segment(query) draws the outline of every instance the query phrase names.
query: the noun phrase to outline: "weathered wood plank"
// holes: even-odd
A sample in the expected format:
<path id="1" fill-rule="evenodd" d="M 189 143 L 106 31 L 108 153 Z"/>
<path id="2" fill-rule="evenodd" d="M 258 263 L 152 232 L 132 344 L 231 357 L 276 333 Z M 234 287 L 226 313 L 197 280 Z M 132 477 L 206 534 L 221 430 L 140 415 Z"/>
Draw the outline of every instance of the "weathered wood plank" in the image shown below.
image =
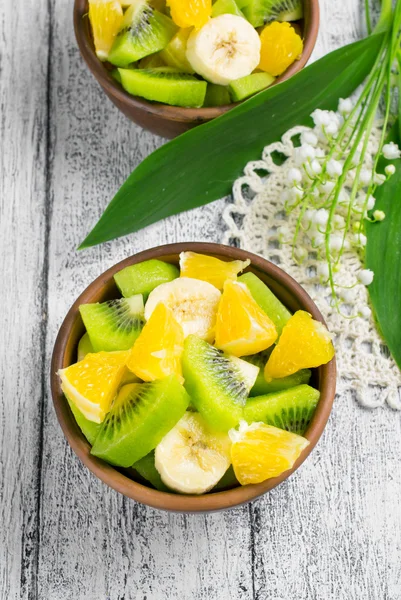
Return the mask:
<path id="1" fill-rule="evenodd" d="M 43 267 L 46 242 L 46 211 L 45 204 L 47 88 L 47 15 L 41 3 L 27 1 L 17 10 L 14 2 L 2 3 L 0 15 L 0 251 L 3 279 L 0 288 L 0 325 L 2 337 L 0 348 L 0 381 L 1 397 L 0 420 L 0 598 L 9 600 L 35 597 L 38 543 L 39 473 L 41 458 L 41 427 L 44 345 L 44 311 L 46 307 L 47 293 Z"/>
<path id="2" fill-rule="evenodd" d="M 250 535 L 248 509 L 239 509 L 231 513 L 191 517 L 164 514 L 136 504 L 120 496 L 95 479 L 70 451 L 63 438 L 48 395 L 44 432 L 44 441 L 39 582 L 39 599 L 145 598 L 156 600 L 168 598 L 226 600 L 252 596 Z M 52 207 L 49 253 L 49 310 L 47 352 L 49 357 L 57 330 L 66 311 L 77 294 L 100 272 L 124 256 L 147 247 L 178 240 L 206 239 L 220 241 L 220 209 L 209 206 L 195 215 L 183 215 L 154 226 L 130 238 L 77 254 L 75 249 L 99 215 L 114 191 L 131 169 L 161 141 L 131 124 L 112 107 L 83 65 L 70 30 L 66 28 L 72 7 L 59 0 L 52 4 L 55 15 L 52 54 L 52 76 L 51 129 L 54 142 L 50 174 Z"/>

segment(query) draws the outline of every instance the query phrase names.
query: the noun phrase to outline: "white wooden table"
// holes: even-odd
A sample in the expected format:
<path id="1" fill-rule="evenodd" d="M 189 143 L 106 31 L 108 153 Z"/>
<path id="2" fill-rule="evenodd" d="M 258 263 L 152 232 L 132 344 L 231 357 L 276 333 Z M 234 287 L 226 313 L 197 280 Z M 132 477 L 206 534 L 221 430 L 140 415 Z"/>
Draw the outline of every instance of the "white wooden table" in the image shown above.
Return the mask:
<path id="1" fill-rule="evenodd" d="M 359 408 L 351 396 L 338 398 L 329 424 L 317 449 L 294 477 L 264 498 L 231 512 L 200 516 L 182 516 L 158 512 L 124 498 L 96 479 L 70 450 L 57 423 L 49 392 L 49 360 L 58 328 L 70 304 L 94 277 L 128 254 L 163 243 L 190 240 L 221 241 L 223 201 L 162 222 L 128 238 L 79 253 L 75 249 L 129 172 L 163 141 L 130 123 L 105 97 L 80 58 L 72 30 L 72 1 L 2 0 L 0 11 L 0 255 L 2 260 L 0 378 L 0 600 L 28 599 L 55 600 L 310 600 L 401 600 L 401 415 L 388 409 L 369 411 Z M 363 33 L 362 0 L 322 1 L 321 30 L 314 58 L 355 39 Z"/>

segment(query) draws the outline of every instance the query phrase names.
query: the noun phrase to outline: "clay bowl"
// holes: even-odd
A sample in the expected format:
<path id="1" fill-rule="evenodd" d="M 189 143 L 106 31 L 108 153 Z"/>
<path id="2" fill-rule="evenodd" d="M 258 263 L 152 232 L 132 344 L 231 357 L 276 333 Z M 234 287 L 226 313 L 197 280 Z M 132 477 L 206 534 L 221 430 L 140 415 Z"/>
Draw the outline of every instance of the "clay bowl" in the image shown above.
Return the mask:
<path id="1" fill-rule="evenodd" d="M 237 104 L 231 104 L 219 107 L 193 109 L 177 107 L 147 101 L 138 97 L 130 96 L 112 77 L 106 65 L 98 60 L 95 54 L 88 15 L 88 0 L 75 0 L 74 7 L 74 25 L 77 42 L 81 53 L 88 67 L 112 102 L 131 120 L 146 129 L 165 138 L 172 138 L 195 126 L 206 122 L 225 113 Z M 304 49 L 300 60 L 296 61 L 276 80 L 275 84 L 284 81 L 302 69 L 307 62 L 314 48 L 319 28 L 319 0 L 304 0 L 304 19 L 300 23 L 304 40 Z"/>
<path id="2" fill-rule="evenodd" d="M 223 245 L 207 243 L 179 243 L 162 246 L 144 251 L 125 259 L 108 270 L 91 283 L 75 302 L 68 313 L 58 333 L 53 352 L 51 368 L 51 387 L 54 405 L 58 419 L 69 444 L 85 465 L 100 479 L 114 489 L 132 499 L 155 508 L 179 512 L 207 512 L 231 508 L 250 501 L 266 493 L 284 481 L 298 468 L 311 452 L 321 436 L 331 410 L 335 393 L 336 381 L 336 371 L 335 358 L 328 364 L 315 369 L 313 385 L 320 390 L 321 396 L 313 419 L 305 435 L 310 443 L 299 458 L 293 469 L 276 478 L 261 483 L 198 496 L 188 496 L 158 491 L 146 485 L 133 469 L 124 469 L 116 468 L 90 454 L 90 447 L 76 423 L 61 389 L 57 371 L 68 366 L 76 361 L 77 345 L 85 330 L 79 313 L 79 306 L 84 303 L 103 301 L 119 296 L 113 277 L 116 272 L 130 265 L 154 258 L 177 264 L 180 252 L 189 250 L 212 255 L 224 260 L 250 259 L 251 265 L 245 270 L 253 272 L 264 281 L 284 304 L 292 311 L 300 309 L 308 311 L 315 319 L 324 322 L 321 314 L 315 304 L 301 286 L 282 270 L 267 260 L 245 251 Z"/>

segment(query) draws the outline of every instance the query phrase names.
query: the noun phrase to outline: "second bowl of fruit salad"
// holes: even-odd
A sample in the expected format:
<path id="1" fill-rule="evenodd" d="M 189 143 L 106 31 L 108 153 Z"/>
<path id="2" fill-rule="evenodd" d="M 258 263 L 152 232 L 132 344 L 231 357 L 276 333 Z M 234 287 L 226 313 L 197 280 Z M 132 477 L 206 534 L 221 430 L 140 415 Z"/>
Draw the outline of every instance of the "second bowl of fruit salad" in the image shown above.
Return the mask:
<path id="1" fill-rule="evenodd" d="M 304 67 L 310 56 L 317 37 L 319 21 L 319 0 L 213 0 L 200 0 L 194 3 L 183 0 L 87 0 L 75 0 L 74 23 L 77 41 L 83 57 L 105 92 L 117 107 L 132 120 L 147 129 L 165 137 L 173 137 L 198 124 L 206 122 L 228 111 L 233 105 L 270 86 L 285 80 Z"/>
<path id="2" fill-rule="evenodd" d="M 210 511 L 233 507 L 256 498 L 282 482 L 302 463 L 316 444 L 326 424 L 334 398 L 336 372 L 332 339 L 315 304 L 297 283 L 276 266 L 262 258 L 238 249 L 209 243 L 183 243 L 154 248 L 128 258 L 105 272 L 80 295 L 65 318 L 55 343 L 51 369 L 52 394 L 58 419 L 71 447 L 92 472 L 117 491 L 153 507 L 182 512 Z"/>

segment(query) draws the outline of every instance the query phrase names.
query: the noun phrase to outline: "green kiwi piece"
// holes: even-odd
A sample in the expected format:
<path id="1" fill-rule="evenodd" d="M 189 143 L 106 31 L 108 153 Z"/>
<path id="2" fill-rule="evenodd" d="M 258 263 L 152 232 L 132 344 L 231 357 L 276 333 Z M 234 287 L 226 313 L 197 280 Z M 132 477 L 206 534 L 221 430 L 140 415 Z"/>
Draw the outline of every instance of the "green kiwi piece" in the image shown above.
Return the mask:
<path id="1" fill-rule="evenodd" d="M 118 288 L 124 297 L 129 297 L 141 293 L 146 300 L 151 291 L 159 285 L 173 280 L 179 277 L 179 269 L 174 265 L 156 259 L 152 259 L 125 268 L 114 275 L 114 279 Z"/>
<path id="2" fill-rule="evenodd" d="M 81 338 L 78 344 L 77 353 L 77 362 L 78 362 L 84 359 L 87 354 L 95 352 L 94 351 L 94 350 L 89 337 L 89 334 L 86 332 Z"/>
<path id="3" fill-rule="evenodd" d="M 231 104 L 231 99 L 230 94 L 227 87 L 215 84 L 208 83 L 204 102 L 204 106 L 207 107 L 221 106 Z"/>
<path id="4" fill-rule="evenodd" d="M 139 96 L 151 101 L 154 101 L 176 106 L 187 107 L 201 107 L 204 102 L 207 86 L 206 81 L 202 81 L 191 75 L 179 71 L 171 67 L 160 67 L 152 69 L 119 69 L 122 81 L 123 88 L 129 93 L 135 96 Z"/>
<path id="5" fill-rule="evenodd" d="M 240 485 L 236 477 L 232 466 L 230 466 L 226 472 L 220 480 L 212 490 L 214 492 L 222 491 L 227 489 L 231 489 Z"/>
<path id="6" fill-rule="evenodd" d="M 244 15 L 238 7 L 237 3 L 233 0 L 216 0 L 212 7 L 212 12 L 211 16 L 214 17 L 225 14 L 231 14 L 243 17 Z"/>
<path id="7" fill-rule="evenodd" d="M 125 67 L 132 63 L 161 50 L 167 45 L 178 29 L 171 19 L 157 10 L 150 6 L 147 0 L 137 0 L 125 12 L 121 28 L 108 55 L 108 61 L 112 64 L 119 67 Z"/>
<path id="8" fill-rule="evenodd" d="M 166 47 L 159 53 L 166 65 L 176 68 L 181 72 L 185 72 L 193 75 L 195 72 L 186 57 L 186 51 L 188 36 L 189 38 L 190 29 L 180 29 L 170 41 Z"/>
<path id="9" fill-rule="evenodd" d="M 227 431 L 231 428 L 236 426 L 243 416 L 243 409 L 249 392 L 246 369 L 243 369 L 244 361 L 223 353 L 203 340 L 194 335 L 189 335 L 184 342 L 184 350 L 182 360 L 182 365 L 186 388 L 195 407 L 213 429 L 221 431 Z"/>
<path id="10" fill-rule="evenodd" d="M 257 354 L 245 357 L 243 359 L 259 367 L 259 372 L 255 383 L 250 392 L 250 396 L 257 396 L 284 390 L 303 384 L 308 384 L 311 377 L 311 369 L 302 369 L 295 373 L 279 379 L 274 379 L 268 383 L 264 376 L 264 368 L 271 353 L 273 348 L 273 347 L 267 350 Z"/>
<path id="11" fill-rule="evenodd" d="M 138 294 L 129 298 L 124 298 L 107 301 L 103 303 L 84 304 L 79 307 L 80 313 L 95 352 L 104 351 L 109 351 L 126 350 L 130 349 L 141 332 L 144 322 L 144 311 L 142 295 Z"/>
<path id="12" fill-rule="evenodd" d="M 303 435 L 313 415 L 320 397 L 320 392 L 308 385 L 300 385 L 290 389 L 270 394 L 249 398 L 244 409 L 244 417 L 248 424 L 255 422 L 262 422 L 292 432 Z"/>
<path id="13" fill-rule="evenodd" d="M 65 394 L 67 400 L 70 408 L 77 423 L 83 434 L 89 443 L 92 446 L 99 432 L 101 427 L 101 423 L 96 423 L 86 418 L 82 413 L 76 406 L 72 400 Z"/>
<path id="14" fill-rule="evenodd" d="M 148 383 L 135 383 L 123 386 L 120 390 L 109 413 L 107 414 L 91 450 L 92 454 L 114 465 L 125 467 L 129 467 L 133 465 L 155 448 L 162 439 L 176 424 L 184 414 L 189 403 L 189 396 L 174 374 L 166 378 Z"/>
<path id="15" fill-rule="evenodd" d="M 155 462 L 154 449 L 151 452 L 142 458 L 133 465 L 133 468 L 138 472 L 141 477 L 147 481 L 156 489 L 160 491 L 171 492 L 170 488 L 167 487 L 163 482 L 158 471 L 155 466 Z"/>
<path id="16" fill-rule="evenodd" d="M 254 299 L 262 309 L 270 318 L 274 323 L 276 327 L 278 335 L 280 336 L 283 328 L 292 315 L 271 291 L 254 273 L 248 272 L 238 278 L 241 283 L 245 283 Z"/>
<path id="17" fill-rule="evenodd" d="M 255 27 L 259 27 L 268 22 L 273 20 L 280 21 L 295 21 L 301 19 L 303 16 L 303 0 L 250 0 L 243 8 L 243 12 L 248 21 Z"/>
<path id="18" fill-rule="evenodd" d="M 241 101 L 265 89 L 275 81 L 276 78 L 265 72 L 257 72 L 231 82 L 229 86 L 230 94 L 233 102 Z"/>
<path id="19" fill-rule="evenodd" d="M 114 68 L 110 73 L 114 80 L 118 82 L 121 86 L 121 77 L 119 72 L 117 68 Z"/>

